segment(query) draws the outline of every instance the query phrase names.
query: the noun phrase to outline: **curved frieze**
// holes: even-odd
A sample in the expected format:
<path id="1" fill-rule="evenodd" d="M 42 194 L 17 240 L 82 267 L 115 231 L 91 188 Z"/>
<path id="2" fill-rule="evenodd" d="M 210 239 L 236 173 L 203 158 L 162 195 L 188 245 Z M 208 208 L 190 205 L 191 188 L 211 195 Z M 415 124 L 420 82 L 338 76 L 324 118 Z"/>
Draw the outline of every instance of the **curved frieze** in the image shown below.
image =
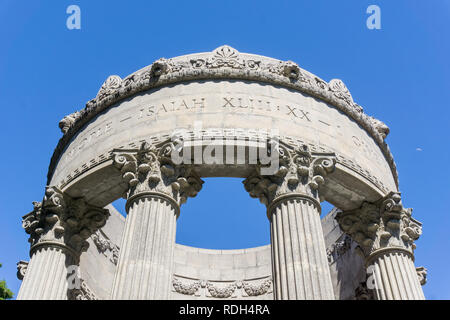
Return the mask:
<path id="1" fill-rule="evenodd" d="M 348 89 L 341 80 L 333 79 L 328 83 L 303 69 L 291 61 L 281 61 L 266 57 L 241 53 L 228 46 L 222 46 L 212 52 L 189 55 L 170 59 L 159 59 L 151 65 L 136 72 L 122 79 L 118 76 L 110 76 L 103 84 L 95 98 L 87 103 L 85 108 L 66 117 L 59 124 L 64 134 L 54 152 L 50 165 L 48 175 L 48 182 L 50 182 L 59 159 L 68 144 L 80 129 L 97 115 L 114 104 L 138 93 L 171 84 L 194 80 L 221 79 L 235 79 L 253 81 L 278 85 L 302 92 L 331 104 L 352 119 L 366 131 L 373 139 L 381 150 L 390 167 L 396 185 L 398 188 L 398 179 L 395 163 L 388 147 L 384 140 L 390 129 L 381 121 L 367 115 L 363 111 L 362 107 L 355 103 Z"/>

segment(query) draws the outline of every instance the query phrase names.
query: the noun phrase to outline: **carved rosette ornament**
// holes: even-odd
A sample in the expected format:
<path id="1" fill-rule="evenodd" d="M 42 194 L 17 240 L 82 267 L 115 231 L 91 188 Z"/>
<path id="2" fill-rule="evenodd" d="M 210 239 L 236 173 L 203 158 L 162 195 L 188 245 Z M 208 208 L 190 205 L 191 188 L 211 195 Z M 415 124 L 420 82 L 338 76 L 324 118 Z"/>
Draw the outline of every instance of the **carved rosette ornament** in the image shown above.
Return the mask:
<path id="1" fill-rule="evenodd" d="M 257 172 L 244 180 L 244 187 L 251 197 L 260 199 L 262 204 L 269 205 L 279 198 L 285 195 L 304 195 L 318 202 L 319 198 L 318 191 L 321 184 L 323 184 L 325 176 L 334 171 L 336 160 L 334 154 L 320 155 L 312 155 L 307 145 L 291 148 L 288 146 L 280 143 L 278 150 L 273 150 L 279 154 L 279 169 L 272 175 L 263 176 Z M 258 171 L 261 171 L 259 166 Z"/>
<path id="2" fill-rule="evenodd" d="M 128 184 L 129 188 L 127 192 L 127 197 L 129 200 L 150 193 L 161 193 L 171 197 L 177 201 L 178 205 L 185 203 L 188 197 L 195 197 L 202 187 L 203 182 L 194 171 L 186 166 L 174 164 L 171 159 L 171 154 L 175 147 L 172 142 L 168 142 L 159 147 L 145 143 L 138 149 L 129 150 L 119 149 L 114 150 L 114 165 L 121 171 L 123 180 Z"/>
<path id="3" fill-rule="evenodd" d="M 43 244 L 52 244 L 67 248 L 77 256 L 88 248 L 87 238 L 97 230 L 105 225 L 109 212 L 108 210 L 88 205 L 83 199 L 72 199 L 62 194 L 62 192 L 55 187 L 47 187 L 44 198 L 42 202 L 33 202 L 34 210 L 23 217 L 22 225 L 25 230 L 30 236 L 29 240 L 32 252 L 36 246 Z"/>
<path id="4" fill-rule="evenodd" d="M 391 192 L 376 204 L 364 202 L 359 209 L 337 213 L 336 218 L 340 225 L 341 229 L 352 237 L 359 245 L 365 257 L 370 256 L 374 251 L 385 248 L 400 248 L 406 250 L 412 254 L 415 247 L 414 241 L 417 240 L 422 233 L 421 223 L 411 217 L 412 209 L 403 207 L 400 193 L 396 192 Z"/>
<path id="5" fill-rule="evenodd" d="M 120 89 L 122 82 L 121 76 L 113 75 L 111 77 L 110 75 L 102 85 L 98 93 L 97 94 L 96 98 L 100 101 L 106 98 L 113 98 L 112 95 L 119 94 L 118 90 Z"/>

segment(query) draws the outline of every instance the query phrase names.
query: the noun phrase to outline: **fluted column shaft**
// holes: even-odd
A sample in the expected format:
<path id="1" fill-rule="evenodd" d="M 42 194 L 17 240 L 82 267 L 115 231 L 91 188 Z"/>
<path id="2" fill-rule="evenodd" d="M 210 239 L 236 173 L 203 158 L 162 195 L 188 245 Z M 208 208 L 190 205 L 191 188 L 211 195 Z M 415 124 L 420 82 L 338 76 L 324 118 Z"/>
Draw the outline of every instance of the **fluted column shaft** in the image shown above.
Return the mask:
<path id="1" fill-rule="evenodd" d="M 125 229 L 112 294 L 112 299 L 169 299 L 171 280 L 173 272 L 173 259 L 176 229 L 176 220 L 179 213 L 178 203 L 166 195 L 156 193 L 144 195 L 129 202 Z"/>
<path id="2" fill-rule="evenodd" d="M 406 250 L 387 248 L 376 251 L 367 259 L 368 265 L 369 277 L 372 276 L 374 288 L 373 287 L 374 297 L 378 300 L 425 300 L 424 294 L 419 281 L 414 264 L 411 253 Z M 368 280 L 368 287 L 370 285 Z"/>
<path id="3" fill-rule="evenodd" d="M 67 279 L 68 273 L 67 266 L 75 264 L 75 260 L 70 253 L 67 252 L 67 248 L 64 248 L 58 245 L 48 245 L 44 244 L 35 249 L 32 255 L 24 278 L 16 300 L 68 300 L 68 283 Z"/>
<path id="4" fill-rule="evenodd" d="M 274 298 L 278 300 L 293 299 L 307 300 L 316 299 L 334 299 L 333 290 L 320 219 L 320 206 L 315 200 L 300 196 L 289 196 L 277 201 L 268 208 L 271 222 L 271 238 L 272 260 L 274 283 Z"/>

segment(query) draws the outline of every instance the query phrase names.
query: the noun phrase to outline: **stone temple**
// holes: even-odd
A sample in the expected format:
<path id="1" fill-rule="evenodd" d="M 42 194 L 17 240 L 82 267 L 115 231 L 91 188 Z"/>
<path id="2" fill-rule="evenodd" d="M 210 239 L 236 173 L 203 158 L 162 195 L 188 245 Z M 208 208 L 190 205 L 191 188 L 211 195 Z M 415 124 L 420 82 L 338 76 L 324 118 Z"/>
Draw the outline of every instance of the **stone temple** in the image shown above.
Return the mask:
<path id="1" fill-rule="evenodd" d="M 426 268 L 414 266 L 414 242 L 422 233 L 421 223 L 412 217 L 412 210 L 403 206 L 399 189 L 396 165 L 385 139 L 390 130 L 384 123 L 364 113 L 363 108 L 355 102 L 344 83 L 336 78 L 327 82 L 291 62 L 240 52 L 228 46 L 221 46 L 213 51 L 157 60 L 152 64 L 124 78 L 115 75 L 108 77 L 95 97 L 83 109 L 65 117 L 59 124 L 63 134 L 51 158 L 43 200 L 33 203 L 34 209 L 23 217 L 23 227 L 29 235 L 31 260 L 18 262 L 18 277 L 23 280 L 17 299 L 311 299 L 425 299 L 421 286 L 426 280 Z M 176 223 L 184 202 L 201 192 L 204 177 L 240 177 L 250 197 L 257 198 L 266 205 L 271 235 L 271 245 L 239 250 L 209 250 L 175 244 Z M 126 199 L 126 219 L 110 204 L 121 197 Z M 322 201 L 330 202 L 335 208 L 320 219 Z"/>

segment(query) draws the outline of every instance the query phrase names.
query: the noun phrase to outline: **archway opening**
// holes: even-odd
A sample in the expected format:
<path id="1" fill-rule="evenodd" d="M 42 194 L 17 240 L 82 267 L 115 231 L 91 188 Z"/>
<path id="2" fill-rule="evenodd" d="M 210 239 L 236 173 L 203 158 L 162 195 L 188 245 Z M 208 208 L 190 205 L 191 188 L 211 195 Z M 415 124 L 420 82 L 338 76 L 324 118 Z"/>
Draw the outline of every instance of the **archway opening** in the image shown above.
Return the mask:
<path id="1" fill-rule="evenodd" d="M 251 198 L 244 188 L 241 178 L 202 178 L 205 182 L 201 191 L 195 198 L 190 198 L 181 208 L 181 213 L 177 223 L 177 235 L 176 242 L 184 245 L 209 249 L 240 249 L 261 246 L 270 244 L 270 225 L 266 213 L 266 207 L 256 199 Z"/>
<path id="2" fill-rule="evenodd" d="M 270 224 L 266 214 L 266 207 L 256 199 L 251 198 L 244 188 L 241 178 L 202 178 L 205 182 L 201 191 L 195 198 L 189 198 L 187 202 L 182 205 L 180 216 L 177 223 L 176 243 L 199 248 L 222 250 L 251 248 L 270 244 Z M 111 204 L 125 217 L 125 199 L 120 198 Z M 321 217 L 322 219 L 333 209 L 333 205 L 325 201 L 321 203 L 322 208 Z"/>

